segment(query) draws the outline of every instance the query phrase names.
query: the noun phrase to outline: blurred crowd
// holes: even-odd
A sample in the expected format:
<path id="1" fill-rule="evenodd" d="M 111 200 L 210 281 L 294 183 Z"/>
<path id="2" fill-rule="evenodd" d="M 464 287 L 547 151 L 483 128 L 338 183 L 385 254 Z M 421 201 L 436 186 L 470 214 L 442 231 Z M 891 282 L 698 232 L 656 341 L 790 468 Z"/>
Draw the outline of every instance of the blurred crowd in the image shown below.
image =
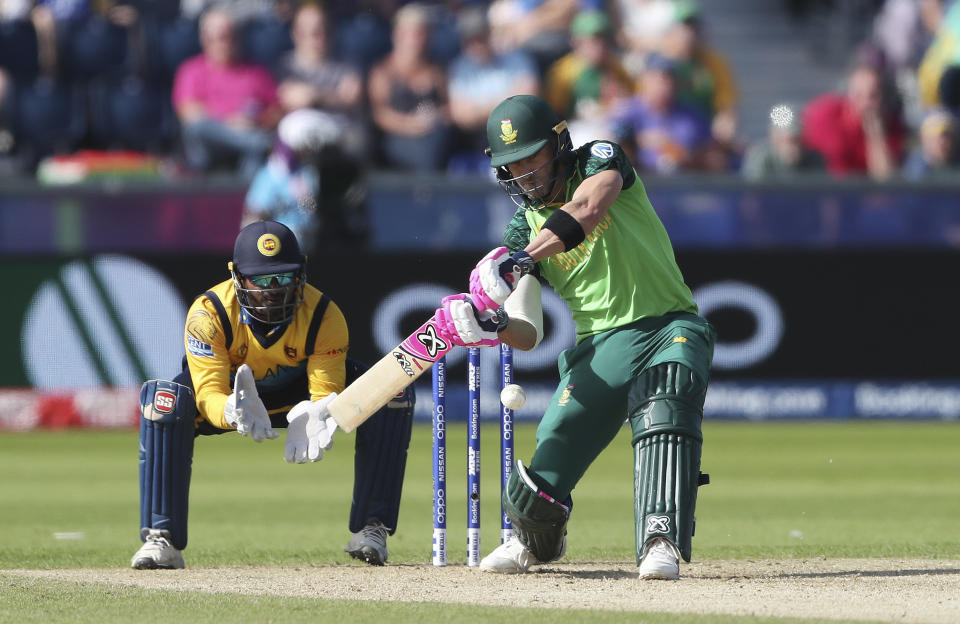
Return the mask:
<path id="1" fill-rule="evenodd" d="M 844 85 L 805 102 L 783 102 L 771 109 L 768 136 L 749 142 L 738 134 L 738 89 L 734 68 L 711 42 L 701 5 L 692 0 L 455 0 L 424 2 L 373 0 L 318 2 L 287 0 L 0 0 L 0 176 L 30 176 L 43 172 L 45 163 L 95 162 L 119 153 L 135 164 L 139 157 L 169 175 L 235 174 L 251 182 L 247 211 L 251 220 L 286 203 L 293 217 L 315 198 L 320 178 L 332 181 L 330 193 L 347 205 L 359 169 L 374 168 L 407 172 L 490 173 L 484 154 L 486 115 L 504 96 L 522 93 L 541 94 L 568 122 L 575 145 L 601 137 L 623 143 L 641 174 L 667 176 L 685 172 L 732 174 L 760 180 L 801 173 L 919 179 L 960 173 L 957 116 L 960 104 L 960 4 L 954 0 L 890 0 L 873 2 L 872 27 L 852 58 L 836 60 L 849 68 Z M 352 231 L 349 205 L 336 210 L 339 231 Z M 803 3 L 784 1 L 785 12 Z"/>

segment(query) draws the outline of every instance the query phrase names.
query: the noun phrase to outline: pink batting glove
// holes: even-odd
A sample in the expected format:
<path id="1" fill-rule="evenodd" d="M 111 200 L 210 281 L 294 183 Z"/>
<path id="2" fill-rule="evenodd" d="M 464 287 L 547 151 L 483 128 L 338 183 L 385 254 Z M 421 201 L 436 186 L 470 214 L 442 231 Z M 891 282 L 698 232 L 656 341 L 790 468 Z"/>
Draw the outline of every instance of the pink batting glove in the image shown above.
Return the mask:
<path id="1" fill-rule="evenodd" d="M 496 312 L 490 310 L 478 311 L 471 301 L 471 297 L 465 294 L 458 294 L 445 297 L 441 303 L 441 307 L 436 310 L 434 317 L 442 337 L 454 345 L 472 347 L 495 346 L 500 343 L 497 332 Z"/>
<path id="2" fill-rule="evenodd" d="M 475 267 L 471 273 L 469 283 L 470 295 L 474 303 L 480 311 L 489 310 L 495 310 L 502 305 L 514 288 L 522 275 L 528 272 L 533 266 L 534 262 L 528 253 L 521 251 L 511 256 L 506 247 L 498 247 L 486 255 Z"/>

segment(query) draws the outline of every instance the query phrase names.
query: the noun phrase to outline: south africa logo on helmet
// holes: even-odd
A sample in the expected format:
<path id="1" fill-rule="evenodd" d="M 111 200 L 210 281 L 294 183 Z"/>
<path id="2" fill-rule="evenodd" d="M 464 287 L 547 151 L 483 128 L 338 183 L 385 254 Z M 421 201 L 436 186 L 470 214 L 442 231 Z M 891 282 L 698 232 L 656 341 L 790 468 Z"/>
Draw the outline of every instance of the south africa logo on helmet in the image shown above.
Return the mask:
<path id="1" fill-rule="evenodd" d="M 491 166 L 498 167 L 532 156 L 550 142 L 556 142 L 559 128 L 562 120 L 544 99 L 531 95 L 518 95 L 509 97 L 495 107 L 488 118 L 487 124 L 488 154 L 491 158 Z"/>
<path id="2" fill-rule="evenodd" d="M 501 130 L 500 139 L 506 144 L 511 144 L 517 141 L 518 130 L 513 130 L 512 121 L 510 118 L 501 120 L 500 125 Z"/>

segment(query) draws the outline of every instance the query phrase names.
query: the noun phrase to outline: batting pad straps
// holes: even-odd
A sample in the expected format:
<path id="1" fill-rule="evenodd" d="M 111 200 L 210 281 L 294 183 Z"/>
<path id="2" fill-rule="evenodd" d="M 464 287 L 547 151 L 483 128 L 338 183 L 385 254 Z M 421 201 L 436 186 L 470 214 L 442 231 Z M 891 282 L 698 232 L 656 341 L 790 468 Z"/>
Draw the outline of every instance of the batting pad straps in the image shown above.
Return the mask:
<path id="1" fill-rule="evenodd" d="M 537 488 L 521 461 L 517 460 L 516 465 L 503 492 L 502 501 L 505 513 L 510 517 L 514 531 L 521 543 L 543 564 L 561 557 L 570 507 L 557 501 Z"/>
<path id="2" fill-rule="evenodd" d="M 674 362 L 666 362 L 649 368 L 633 381 L 628 397 L 628 411 L 633 432 L 632 443 L 636 444 L 640 438 L 659 433 L 676 433 L 686 435 L 702 441 L 701 425 L 706 387 L 688 366 Z"/>
<path id="3" fill-rule="evenodd" d="M 561 209 L 557 209 L 543 224 L 542 229 L 547 229 L 551 231 L 564 243 L 565 251 L 568 251 L 578 246 L 585 238 L 585 233 L 583 228 L 579 222 L 571 215 L 567 212 Z"/>

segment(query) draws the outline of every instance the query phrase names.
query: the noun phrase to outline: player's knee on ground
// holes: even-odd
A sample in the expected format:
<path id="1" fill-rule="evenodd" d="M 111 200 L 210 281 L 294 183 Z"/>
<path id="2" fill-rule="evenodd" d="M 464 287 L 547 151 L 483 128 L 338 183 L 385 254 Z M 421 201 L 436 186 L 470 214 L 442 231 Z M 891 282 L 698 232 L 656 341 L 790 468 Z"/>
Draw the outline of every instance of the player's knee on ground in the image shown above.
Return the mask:
<path id="1" fill-rule="evenodd" d="M 522 463 L 518 460 L 502 496 L 504 511 L 510 518 L 515 533 L 520 541 L 540 562 L 545 563 L 558 558 L 561 554 L 572 501 L 568 498 L 565 504 L 556 501 L 540 490 L 530 477 Z"/>
<path id="2" fill-rule="evenodd" d="M 676 545 L 685 561 L 690 561 L 697 490 L 699 485 L 706 482 L 706 475 L 701 479 L 700 466 L 702 446 L 701 424 L 706 385 L 691 369 L 679 363 L 667 362 L 650 367 L 634 381 L 629 394 L 629 410 L 635 461 L 635 513 L 638 565 L 643 553 L 643 545 L 652 537 L 665 537 Z"/>
<path id="3" fill-rule="evenodd" d="M 192 388 L 173 381 L 151 380 L 143 384 L 140 395 L 141 418 L 139 448 L 140 502 L 140 528 L 151 528 L 170 531 L 174 548 L 183 550 L 187 543 L 187 525 L 188 497 L 195 431 L 196 406 Z"/>

